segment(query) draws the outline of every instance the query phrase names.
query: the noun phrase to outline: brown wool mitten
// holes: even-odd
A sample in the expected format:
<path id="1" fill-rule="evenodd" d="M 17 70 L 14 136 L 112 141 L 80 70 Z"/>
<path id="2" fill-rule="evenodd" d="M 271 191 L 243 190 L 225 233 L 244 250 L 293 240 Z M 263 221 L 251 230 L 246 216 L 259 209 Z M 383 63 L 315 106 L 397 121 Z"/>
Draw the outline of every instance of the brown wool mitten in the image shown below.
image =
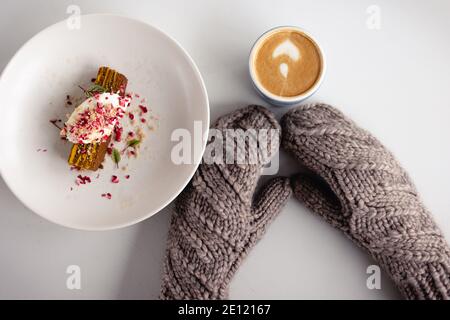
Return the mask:
<path id="1" fill-rule="evenodd" d="M 283 117 L 281 123 L 283 131 L 282 147 L 294 156 L 298 161 L 311 170 L 315 174 L 302 174 L 294 177 L 292 181 L 294 195 L 308 207 L 344 233 L 371 255 L 387 272 L 407 299 L 450 299 L 450 250 L 442 234 L 421 201 L 413 184 L 406 173 L 386 148 L 366 131 L 360 128 L 333 107 L 323 104 L 315 104 L 302 106 L 292 110 Z"/>
<path id="2" fill-rule="evenodd" d="M 171 221 L 169 232 L 167 254 L 165 262 L 161 295 L 161 299 L 227 299 L 228 285 L 241 262 L 264 233 L 267 227 L 278 214 L 292 193 L 288 178 L 275 178 L 266 185 L 254 200 L 253 196 L 263 167 L 269 161 L 272 154 L 278 150 L 280 138 L 280 128 L 272 113 L 260 106 L 249 106 L 219 119 L 213 127 L 224 133 L 229 129 L 269 129 L 278 130 L 274 139 L 268 139 L 266 157 L 251 158 L 256 160 L 243 164 L 242 159 L 238 163 L 225 164 L 231 162 L 210 164 L 202 163 L 189 184 L 176 201 L 176 211 Z M 243 148 L 247 158 L 256 150 L 253 143 L 247 142 Z M 223 144 L 225 149 L 236 150 L 240 144 L 228 141 Z M 212 143 L 210 139 L 208 146 Z"/>

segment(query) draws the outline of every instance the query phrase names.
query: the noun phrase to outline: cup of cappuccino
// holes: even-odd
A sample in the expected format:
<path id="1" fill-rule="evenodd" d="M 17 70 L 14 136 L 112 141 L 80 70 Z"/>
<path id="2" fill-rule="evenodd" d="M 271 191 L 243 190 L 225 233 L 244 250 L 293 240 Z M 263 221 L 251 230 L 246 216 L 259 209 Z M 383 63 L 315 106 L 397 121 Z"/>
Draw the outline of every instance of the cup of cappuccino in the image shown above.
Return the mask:
<path id="1" fill-rule="evenodd" d="M 251 78 L 255 88 L 262 97 L 270 103 L 279 106 L 289 106 L 298 104 L 312 95 L 319 87 L 323 80 L 326 68 L 324 53 L 317 41 L 307 32 L 297 27 L 289 26 L 284 26 L 272 29 L 263 34 L 252 47 L 249 60 L 249 69 Z"/>

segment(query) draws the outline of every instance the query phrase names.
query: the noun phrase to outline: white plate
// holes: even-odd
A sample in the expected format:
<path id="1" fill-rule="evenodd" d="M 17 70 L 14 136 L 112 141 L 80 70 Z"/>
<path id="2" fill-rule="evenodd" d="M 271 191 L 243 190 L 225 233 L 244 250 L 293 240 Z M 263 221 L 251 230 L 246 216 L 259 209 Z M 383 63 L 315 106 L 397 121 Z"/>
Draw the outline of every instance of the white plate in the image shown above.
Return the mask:
<path id="1" fill-rule="evenodd" d="M 209 125 L 209 108 L 206 90 L 199 71 L 185 50 L 174 40 L 159 30 L 147 24 L 123 17 L 108 15 L 89 15 L 81 17 L 80 29 L 71 30 L 65 20 L 42 31 L 22 47 L 5 69 L 0 80 L 1 113 L 0 124 L 0 172 L 10 188 L 21 201 L 34 212 L 55 223 L 72 228 L 87 230 L 103 230 L 119 228 L 139 222 L 161 210 L 179 194 L 193 175 L 201 158 L 199 153 L 193 155 L 192 164 L 177 165 L 171 159 L 171 151 L 176 142 L 170 141 L 173 130 L 182 127 L 194 133 L 194 121 L 201 121 L 203 137 L 207 136 Z M 96 74 L 98 66 L 109 66 L 126 75 L 129 80 L 128 89 L 148 99 L 148 104 L 159 118 L 158 129 L 149 133 L 142 146 L 140 156 L 134 161 L 130 160 L 127 173 L 115 169 L 112 161 L 107 159 L 104 169 L 99 171 L 101 177 L 96 179 L 97 173 L 87 173 L 93 181 L 89 185 L 76 186 L 74 182 L 78 173 L 70 170 L 67 161 L 70 145 L 59 139 L 58 130 L 49 123 L 50 118 L 65 119 L 65 115 L 74 109 L 65 107 L 66 95 L 83 96 L 77 85 L 88 83 Z M 111 175 L 117 175 L 120 179 L 120 184 L 111 184 Z M 112 194 L 112 200 L 105 199 L 101 195 L 108 192 Z M 129 181 L 124 178 L 125 174 L 131 175 Z M 47 148 L 47 152 L 37 151 Z"/>

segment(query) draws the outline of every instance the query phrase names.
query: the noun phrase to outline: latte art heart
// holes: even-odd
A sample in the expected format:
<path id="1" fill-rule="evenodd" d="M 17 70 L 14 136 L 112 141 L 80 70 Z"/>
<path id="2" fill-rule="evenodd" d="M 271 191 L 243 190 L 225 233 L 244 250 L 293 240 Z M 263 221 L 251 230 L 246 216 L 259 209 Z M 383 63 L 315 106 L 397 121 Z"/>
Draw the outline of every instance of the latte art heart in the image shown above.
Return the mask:
<path id="1" fill-rule="evenodd" d="M 315 43 L 307 36 L 296 30 L 283 30 L 269 35 L 259 46 L 254 58 L 253 65 L 256 73 L 257 79 L 266 90 L 275 95 L 283 97 L 294 97 L 304 93 L 314 86 L 318 80 L 322 70 L 321 57 L 319 50 Z"/>
<path id="2" fill-rule="evenodd" d="M 280 71 L 281 74 L 286 78 L 287 78 L 289 70 L 289 69 L 288 65 L 285 63 L 281 63 L 279 67 Z"/>
<path id="3" fill-rule="evenodd" d="M 297 46 L 294 44 L 288 39 L 277 46 L 272 55 L 273 58 L 276 58 L 281 55 L 285 55 L 289 56 L 292 60 L 297 61 L 300 57 L 300 52 Z"/>

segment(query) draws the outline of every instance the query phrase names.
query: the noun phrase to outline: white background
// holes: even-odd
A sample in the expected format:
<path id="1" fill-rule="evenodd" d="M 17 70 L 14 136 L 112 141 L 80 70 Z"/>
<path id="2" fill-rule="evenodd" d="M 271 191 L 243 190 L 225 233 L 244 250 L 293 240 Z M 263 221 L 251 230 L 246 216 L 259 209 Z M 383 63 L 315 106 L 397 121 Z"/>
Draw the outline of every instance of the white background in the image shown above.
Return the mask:
<path id="1" fill-rule="evenodd" d="M 161 28 L 180 42 L 192 56 L 204 78 L 210 98 L 212 119 L 251 103 L 265 104 L 252 89 L 247 70 L 247 57 L 253 41 L 264 31 L 278 25 L 298 25 L 312 32 L 322 44 L 328 59 L 328 72 L 320 90 L 309 102 L 320 101 L 335 105 L 381 139 L 397 156 L 413 177 L 424 200 L 447 237 L 450 238 L 450 150 L 450 85 L 450 1 L 287 1 L 243 0 L 141 1 L 55 1 L 2 0 L 0 15 L 0 70 L 24 42 L 46 26 L 67 18 L 67 5 L 78 4 L 84 14 L 105 12 L 122 14 L 142 20 Z M 0 177 L 0 298 L 51 298 L 74 299 L 84 298 L 125 299 L 134 298 L 145 299 L 158 297 L 168 223 L 172 208 L 168 208 L 142 223 L 122 230 L 95 233 L 70 230 L 44 221 L 24 207 L 9 190 Z M 246 260 L 231 284 L 230 298 L 296 299 L 301 298 L 357 298 L 380 299 L 399 298 L 398 293 L 383 273 L 381 290 L 368 290 L 366 286 L 366 268 L 374 262 L 342 235 L 292 199 L 263 239 Z M 82 273 L 82 289 L 70 291 L 66 287 L 66 267 L 72 264 L 80 265 Z M 371 30 L 365 25 L 369 16 L 366 11 L 371 4 L 381 8 L 381 30 Z M 297 170 L 296 163 L 282 153 L 280 174 L 290 174 Z M 280 116 L 288 109 L 269 107 Z"/>

